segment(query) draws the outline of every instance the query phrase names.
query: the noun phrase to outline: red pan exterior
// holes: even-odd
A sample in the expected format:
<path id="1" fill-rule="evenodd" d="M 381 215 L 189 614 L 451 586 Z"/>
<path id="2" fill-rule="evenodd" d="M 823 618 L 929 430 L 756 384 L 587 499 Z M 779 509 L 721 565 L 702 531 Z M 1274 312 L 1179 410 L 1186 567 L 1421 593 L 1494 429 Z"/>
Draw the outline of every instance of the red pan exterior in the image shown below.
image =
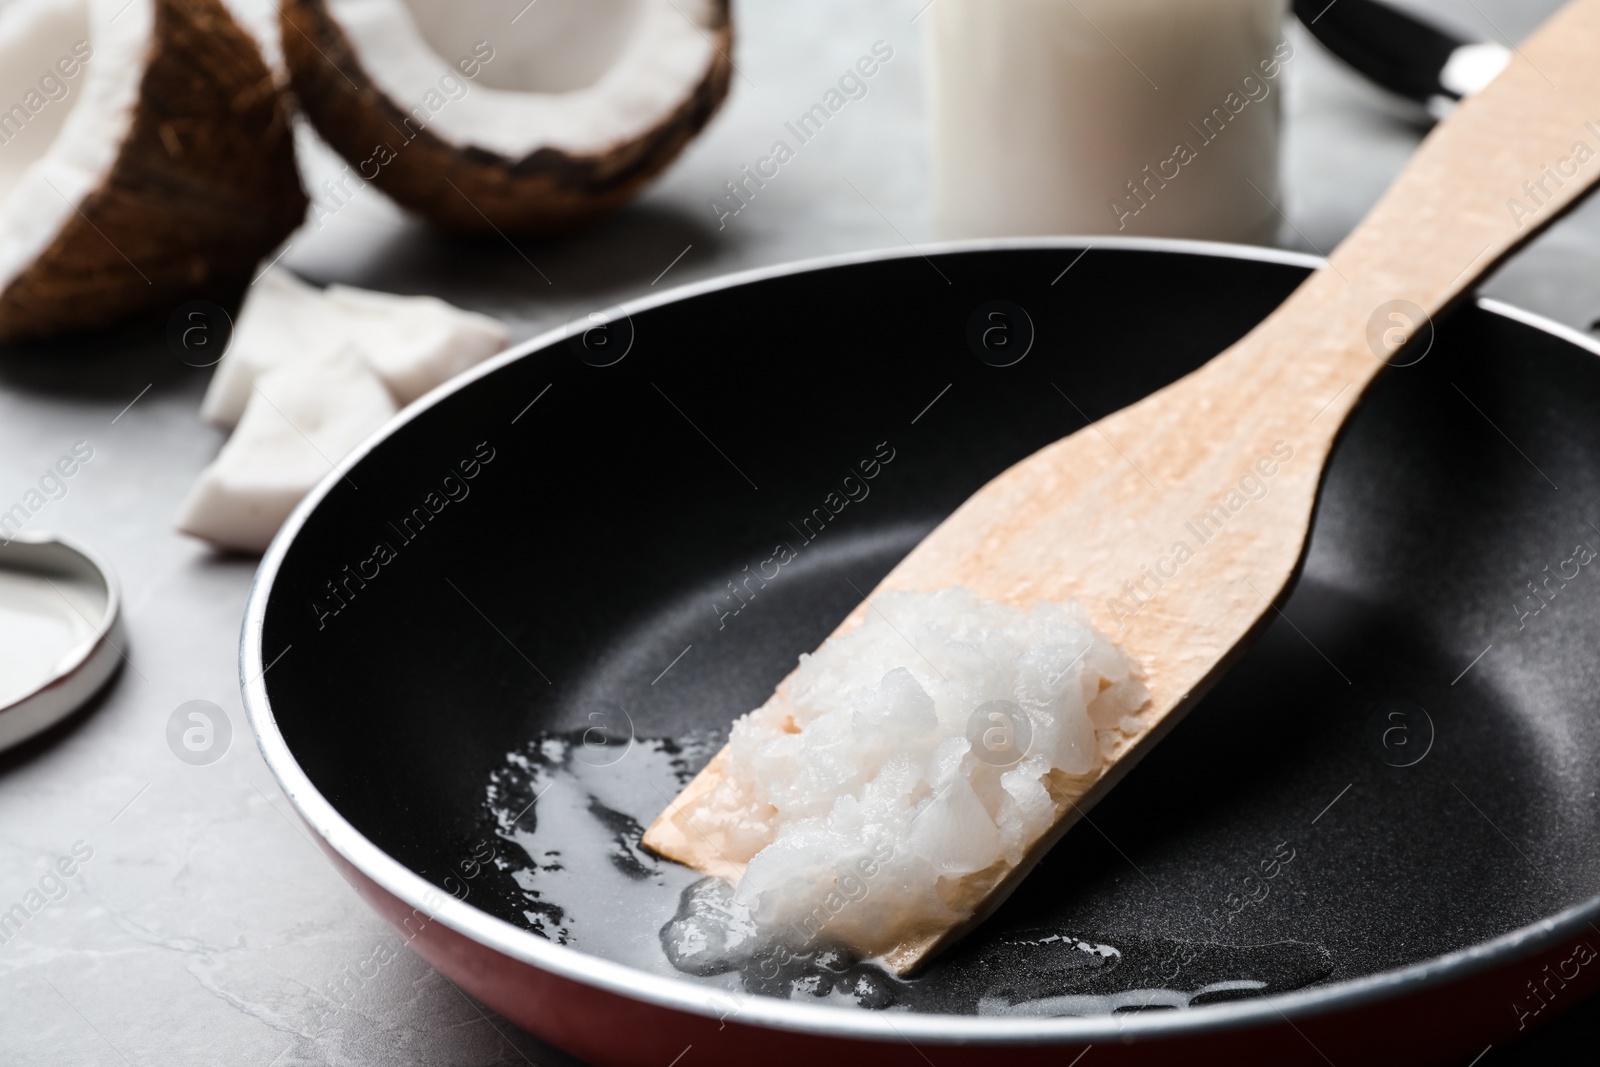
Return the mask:
<path id="1" fill-rule="evenodd" d="M 401 934 L 418 954 L 468 993 L 520 1027 L 597 1067 L 660 1067 L 677 1062 L 686 1067 L 713 1064 L 805 1067 L 869 1059 L 878 1067 L 979 1067 L 1001 1058 L 1014 1067 L 1063 1067 L 1090 1046 L 1076 1043 L 1031 1044 L 878 1042 L 851 1035 L 783 1031 L 741 1023 L 736 1001 L 727 999 L 724 1018 L 702 1015 L 621 995 L 559 975 L 496 951 L 407 906 L 321 841 L 324 852 L 362 897 Z M 1502 1021 L 1493 1030 L 1496 1044 L 1516 1038 L 1600 990 L 1599 936 L 1586 926 L 1582 933 L 1534 955 L 1497 963 L 1453 981 L 1412 982 L 1409 993 L 1377 998 L 1273 1025 L 1217 1029 L 1175 1037 L 1125 1035 L 1118 1043 L 1094 1042 L 1095 1064 L 1142 1065 L 1274 1064 L 1279 1065 L 1413 1065 L 1461 1062 L 1483 1052 L 1483 1018 Z M 1459 1022 L 1468 1017 L 1477 1020 L 1467 1034 Z"/>

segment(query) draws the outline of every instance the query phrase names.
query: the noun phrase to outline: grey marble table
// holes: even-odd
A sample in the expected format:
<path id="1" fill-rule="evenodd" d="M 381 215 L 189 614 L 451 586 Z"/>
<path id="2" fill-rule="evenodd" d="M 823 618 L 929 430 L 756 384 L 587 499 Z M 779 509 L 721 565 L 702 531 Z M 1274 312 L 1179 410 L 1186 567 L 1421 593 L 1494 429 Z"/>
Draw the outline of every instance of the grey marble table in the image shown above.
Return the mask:
<path id="1" fill-rule="evenodd" d="M 551 1064 L 567 1059 L 487 1012 L 417 958 L 358 899 L 300 830 L 249 739 L 236 682 L 237 633 L 254 561 L 215 555 L 172 531 L 172 516 L 187 487 L 221 441 L 195 414 L 208 372 L 187 367 L 157 339 L 114 344 L 65 343 L 0 354 L 0 501 L 18 497 L 76 440 L 90 443 L 94 457 L 31 525 L 75 534 L 113 560 L 126 592 L 127 664 L 102 698 L 50 735 L 0 759 L 0 910 L 25 896 L 58 855 L 90 852 L 56 900 L 0 945 L 0 1063 L 30 1065 Z M 765 0 L 738 4 L 737 76 L 729 105 L 668 175 L 634 206 L 593 232 L 557 241 L 450 240 L 430 233 L 369 188 L 296 235 L 283 262 L 311 280 L 436 295 L 503 318 L 521 338 L 560 324 L 574 301 L 596 306 L 709 275 L 816 255 L 928 241 L 918 11 L 927 0 Z M 1295 27 L 1299 55 L 1289 71 L 1285 245 L 1327 251 L 1356 222 L 1413 150 L 1421 132 L 1366 85 L 1325 56 Z M 1600 205 L 1569 217 L 1488 284 L 1489 293 L 1585 330 L 1600 312 Z M 878 38 L 896 50 L 867 95 L 812 143 L 722 229 L 706 201 Z M 177 760 L 165 741 L 168 718 L 182 702 L 212 700 L 230 715 L 233 743 L 221 760 L 199 767 Z M 1554 0 L 1435 0 L 1429 6 L 1488 37 L 1518 39 L 1555 6 Z M 1600 1010 L 1590 1004 L 1527 1043 L 1491 1051 L 1482 1063 L 1534 1062 L 1600 1037 Z M 333 1011 L 325 991 L 344 974 L 387 949 L 394 957 Z M 312 191 L 335 169 L 330 154 L 307 137 L 305 158 Z"/>

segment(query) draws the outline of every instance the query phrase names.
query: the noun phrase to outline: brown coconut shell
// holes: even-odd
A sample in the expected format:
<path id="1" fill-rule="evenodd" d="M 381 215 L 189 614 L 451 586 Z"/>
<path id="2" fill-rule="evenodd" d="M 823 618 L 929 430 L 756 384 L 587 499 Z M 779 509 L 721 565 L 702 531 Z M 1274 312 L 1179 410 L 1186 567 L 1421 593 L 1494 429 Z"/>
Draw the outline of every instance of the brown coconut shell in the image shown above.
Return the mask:
<path id="1" fill-rule="evenodd" d="M 617 210 L 660 173 L 710 120 L 727 95 L 731 77 L 732 23 L 728 0 L 717 0 L 710 35 L 715 46 L 710 64 L 694 90 L 659 124 L 596 154 L 574 154 L 546 147 L 516 160 L 482 149 L 451 146 L 428 130 L 406 126 L 408 114 L 376 87 L 344 32 L 321 0 L 285 0 L 281 8 L 285 60 L 299 104 L 323 138 L 354 167 L 373 156 L 375 146 L 388 145 L 394 155 L 369 179 L 398 203 L 446 229 L 470 232 L 512 232 L 530 235 L 555 233 L 585 225 Z"/>
<path id="2" fill-rule="evenodd" d="M 102 327 L 137 312 L 172 304 L 192 294 L 235 291 L 249 281 L 260 260 L 302 222 L 307 204 L 297 173 L 287 109 L 256 44 L 218 0 L 155 0 L 151 45 L 130 130 L 102 184 L 82 200 L 52 242 L 0 292 L 0 341 Z"/>

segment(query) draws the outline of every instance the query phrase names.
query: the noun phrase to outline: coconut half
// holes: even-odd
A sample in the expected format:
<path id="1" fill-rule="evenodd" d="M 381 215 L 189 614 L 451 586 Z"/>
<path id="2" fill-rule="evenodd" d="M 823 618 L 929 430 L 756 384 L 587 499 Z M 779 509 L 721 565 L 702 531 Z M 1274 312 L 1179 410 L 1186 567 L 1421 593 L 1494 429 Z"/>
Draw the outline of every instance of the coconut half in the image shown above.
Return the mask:
<path id="1" fill-rule="evenodd" d="M 100 327 L 128 315 L 202 291 L 224 293 L 247 282 L 256 263 L 302 221 L 307 202 L 299 185 L 285 109 L 257 47 L 217 0 L 14 0 L 0 10 L 0 340 Z"/>
<path id="2" fill-rule="evenodd" d="M 728 0 L 531 0 L 372 0 L 289 0 L 282 6 L 284 54 L 294 90 L 316 129 L 360 174 L 401 204 L 444 226 L 471 231 L 553 232 L 579 225 L 618 208 L 670 162 L 716 111 L 729 90 L 732 32 Z"/>

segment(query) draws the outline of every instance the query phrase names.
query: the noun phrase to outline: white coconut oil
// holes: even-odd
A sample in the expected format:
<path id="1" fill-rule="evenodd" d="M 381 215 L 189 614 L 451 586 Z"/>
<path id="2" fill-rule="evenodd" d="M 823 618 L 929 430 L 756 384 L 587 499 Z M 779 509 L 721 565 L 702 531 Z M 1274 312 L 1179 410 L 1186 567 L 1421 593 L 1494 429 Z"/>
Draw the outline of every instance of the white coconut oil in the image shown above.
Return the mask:
<path id="1" fill-rule="evenodd" d="M 1017 864 L 1058 817 L 1054 787 L 1095 774 L 1126 733 L 1140 727 L 1130 716 L 1148 697 L 1135 664 L 1090 623 L 1081 604 L 1040 603 L 1026 611 L 957 589 L 882 594 L 861 626 L 808 656 L 772 700 L 734 723 L 727 751 L 726 776 L 693 818 L 698 831 L 716 838 L 722 859 L 748 863 L 734 898 L 758 926 L 794 947 L 830 940 L 872 957 L 931 930 L 945 930 L 970 916 L 974 901 L 955 899 L 953 883 L 975 873 Z"/>
<path id="2" fill-rule="evenodd" d="M 923 15 L 929 55 L 928 86 L 932 126 L 934 223 L 952 237 L 1062 233 L 1139 235 L 1270 242 L 1277 228 L 1280 107 L 1284 74 L 1295 53 L 1283 33 L 1284 0 L 936 0 Z"/>

